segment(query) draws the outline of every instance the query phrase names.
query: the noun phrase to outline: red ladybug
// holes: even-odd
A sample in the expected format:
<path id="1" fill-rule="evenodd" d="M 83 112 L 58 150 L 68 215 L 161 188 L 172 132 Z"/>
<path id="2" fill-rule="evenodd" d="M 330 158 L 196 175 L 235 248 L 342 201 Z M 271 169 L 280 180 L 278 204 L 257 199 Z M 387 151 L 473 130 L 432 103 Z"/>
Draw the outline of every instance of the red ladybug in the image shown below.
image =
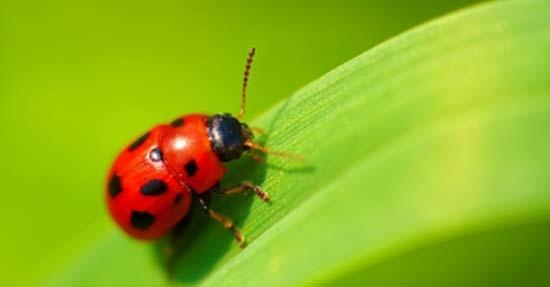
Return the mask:
<path id="1" fill-rule="evenodd" d="M 265 201 L 269 200 L 268 195 L 259 187 L 247 181 L 237 186 L 223 190 L 219 188 L 219 184 L 226 171 L 223 162 L 236 160 L 246 151 L 251 149 L 266 152 L 266 148 L 256 145 L 253 141 L 253 131 L 246 124 L 240 121 L 243 115 L 248 77 L 255 50 L 249 51 L 244 76 L 240 116 L 234 117 L 229 114 L 218 114 L 211 116 L 200 114 L 191 114 L 180 117 L 168 124 L 160 124 L 137 139 L 121 152 L 108 174 L 106 200 L 110 214 L 119 226 L 128 234 L 138 239 L 149 240 L 157 239 L 165 235 L 179 222 L 184 218 L 189 211 L 194 196 L 209 216 L 231 230 L 239 246 L 243 247 L 245 241 L 231 219 L 217 213 L 209 208 L 207 195 L 214 191 L 224 194 L 252 191 Z"/>

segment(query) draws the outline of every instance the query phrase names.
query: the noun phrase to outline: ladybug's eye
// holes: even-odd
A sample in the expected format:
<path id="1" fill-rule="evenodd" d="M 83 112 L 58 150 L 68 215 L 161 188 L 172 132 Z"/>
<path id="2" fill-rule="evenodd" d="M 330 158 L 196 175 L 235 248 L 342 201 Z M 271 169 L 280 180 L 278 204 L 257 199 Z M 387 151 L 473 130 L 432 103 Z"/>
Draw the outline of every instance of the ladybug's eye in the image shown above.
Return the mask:
<path id="1" fill-rule="evenodd" d="M 163 157 L 162 154 L 162 153 L 158 147 L 153 149 L 152 149 L 149 154 L 149 159 L 154 162 L 156 162 L 161 161 Z"/>

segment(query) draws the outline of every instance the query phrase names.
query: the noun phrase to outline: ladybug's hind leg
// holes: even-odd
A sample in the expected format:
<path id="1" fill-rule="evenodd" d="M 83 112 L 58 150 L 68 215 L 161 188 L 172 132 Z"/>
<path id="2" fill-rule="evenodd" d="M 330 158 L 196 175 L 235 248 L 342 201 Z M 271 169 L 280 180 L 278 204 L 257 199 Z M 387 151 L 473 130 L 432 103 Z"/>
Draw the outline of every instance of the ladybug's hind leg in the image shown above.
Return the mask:
<path id="1" fill-rule="evenodd" d="M 241 184 L 231 187 L 225 189 L 217 192 L 218 194 L 223 195 L 227 195 L 239 193 L 247 193 L 250 191 L 254 192 L 259 198 L 266 202 L 270 201 L 269 195 L 259 186 L 255 185 L 250 181 L 243 181 Z"/>
<path id="2" fill-rule="evenodd" d="M 203 209 L 208 215 L 208 216 L 221 224 L 226 229 L 231 231 L 237 243 L 240 248 L 244 248 L 246 245 L 245 239 L 244 237 L 231 218 L 224 216 L 210 209 L 209 205 L 209 201 L 206 197 L 199 196 L 199 200 L 198 200 L 201 205 Z"/>

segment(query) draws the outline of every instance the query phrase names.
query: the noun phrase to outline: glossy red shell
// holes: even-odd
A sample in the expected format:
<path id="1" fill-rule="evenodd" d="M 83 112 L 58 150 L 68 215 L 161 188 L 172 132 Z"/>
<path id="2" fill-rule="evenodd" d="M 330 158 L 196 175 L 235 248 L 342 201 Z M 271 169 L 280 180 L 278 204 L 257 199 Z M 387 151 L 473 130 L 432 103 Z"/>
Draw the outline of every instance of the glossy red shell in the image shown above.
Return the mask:
<path id="1" fill-rule="evenodd" d="M 191 187 L 195 192 L 200 193 L 205 192 L 209 190 L 220 181 L 226 171 L 225 167 L 213 151 L 208 137 L 206 124 L 207 116 L 195 114 L 182 117 L 182 124 L 177 127 L 169 126 L 164 130 L 163 136 L 160 142 L 160 148 L 164 155 L 164 160 L 168 168 L 178 179 Z M 195 173 L 191 176 L 186 170 L 185 166 L 194 161 L 196 168 Z"/>
<path id="2" fill-rule="evenodd" d="M 177 120 L 171 125 L 158 125 L 121 152 L 115 161 L 108 175 L 106 198 L 109 211 L 116 223 L 128 234 L 138 239 L 153 240 L 163 236 L 182 219 L 186 216 L 189 211 L 193 192 L 199 193 L 208 191 L 220 181 L 226 170 L 211 148 L 207 134 L 206 115 L 188 115 Z M 162 160 L 155 160 L 151 155 L 152 151 L 157 148 L 160 150 Z"/>

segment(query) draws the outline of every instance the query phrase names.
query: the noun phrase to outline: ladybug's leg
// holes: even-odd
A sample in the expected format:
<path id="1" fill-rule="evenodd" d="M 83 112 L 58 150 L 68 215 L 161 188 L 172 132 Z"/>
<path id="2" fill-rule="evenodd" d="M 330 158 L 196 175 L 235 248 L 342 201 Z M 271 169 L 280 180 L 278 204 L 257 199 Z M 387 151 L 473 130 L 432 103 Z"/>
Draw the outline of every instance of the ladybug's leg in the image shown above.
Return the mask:
<path id="1" fill-rule="evenodd" d="M 244 146 L 250 150 L 257 151 L 266 154 L 270 154 L 286 158 L 292 159 L 297 161 L 302 162 L 304 161 L 304 157 L 302 155 L 280 151 L 276 151 L 269 149 L 266 147 L 248 140 L 248 141 L 244 143 Z"/>
<path id="2" fill-rule="evenodd" d="M 254 132 L 262 135 L 265 134 L 265 133 L 264 129 L 257 127 L 250 127 L 250 129 Z"/>
<path id="3" fill-rule="evenodd" d="M 204 198 L 199 196 L 199 202 L 206 213 L 207 213 L 209 217 L 222 224 L 224 228 L 225 228 L 231 231 L 237 243 L 240 248 L 244 248 L 246 245 L 245 239 L 244 237 L 236 226 L 231 218 L 222 215 L 216 212 L 209 208 L 208 200 Z"/>
<path id="4" fill-rule="evenodd" d="M 218 192 L 219 194 L 224 195 L 228 195 L 238 193 L 242 193 L 242 192 L 246 193 L 250 191 L 254 192 L 259 198 L 266 202 L 270 201 L 269 195 L 264 191 L 262 189 L 260 186 L 255 185 L 250 181 L 243 181 L 242 183 L 236 186 L 230 187 L 221 191 Z"/>

